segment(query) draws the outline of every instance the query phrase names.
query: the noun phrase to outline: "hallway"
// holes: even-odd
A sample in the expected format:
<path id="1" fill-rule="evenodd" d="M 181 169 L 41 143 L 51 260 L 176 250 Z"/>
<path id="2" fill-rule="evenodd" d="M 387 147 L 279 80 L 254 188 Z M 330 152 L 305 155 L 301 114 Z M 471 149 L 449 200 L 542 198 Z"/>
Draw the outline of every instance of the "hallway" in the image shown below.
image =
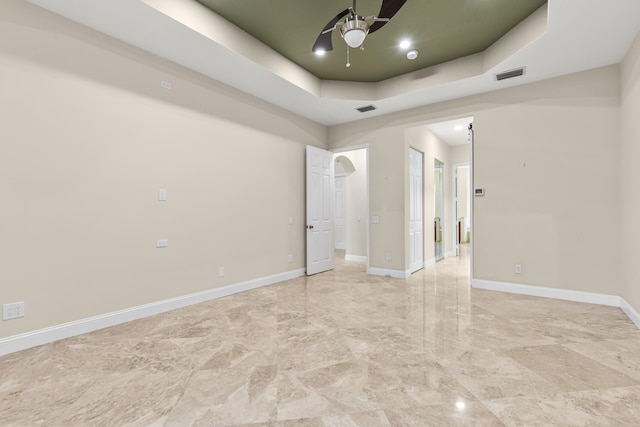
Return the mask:
<path id="1" fill-rule="evenodd" d="M 619 308 L 607 307 L 471 289 L 469 285 L 469 261 L 467 249 L 460 257 L 448 258 L 403 280 L 365 275 L 363 265 L 338 260 L 336 270 L 310 277 L 303 277 L 5 356 L 0 359 L 0 425 L 97 426 L 423 426 L 470 425 L 486 426 L 547 425 L 633 425 L 640 419 L 640 332 Z"/>

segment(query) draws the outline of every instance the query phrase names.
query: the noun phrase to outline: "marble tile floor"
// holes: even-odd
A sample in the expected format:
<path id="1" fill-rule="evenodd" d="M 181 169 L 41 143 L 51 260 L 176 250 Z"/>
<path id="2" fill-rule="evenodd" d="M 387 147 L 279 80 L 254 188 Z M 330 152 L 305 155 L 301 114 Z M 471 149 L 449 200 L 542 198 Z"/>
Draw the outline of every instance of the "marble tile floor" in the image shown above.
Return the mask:
<path id="1" fill-rule="evenodd" d="M 464 252 L 460 257 L 446 259 L 403 280 L 365 275 L 363 264 L 339 262 L 335 271 L 296 279 L 0 357 L 0 426 L 310 426 L 640 426 L 640 332 L 620 309 L 473 289 L 469 285 L 469 258 Z"/>

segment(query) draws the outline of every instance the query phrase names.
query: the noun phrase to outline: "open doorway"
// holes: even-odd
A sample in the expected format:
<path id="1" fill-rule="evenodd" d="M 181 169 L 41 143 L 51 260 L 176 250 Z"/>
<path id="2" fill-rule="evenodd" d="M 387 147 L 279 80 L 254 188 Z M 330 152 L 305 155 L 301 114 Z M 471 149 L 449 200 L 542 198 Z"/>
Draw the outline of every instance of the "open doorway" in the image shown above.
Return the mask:
<path id="1" fill-rule="evenodd" d="M 434 240 L 434 252 L 436 262 L 444 258 L 444 239 L 443 241 L 445 223 L 444 219 L 444 162 L 437 159 L 434 159 L 434 231 L 433 242 Z"/>
<path id="2" fill-rule="evenodd" d="M 472 135 L 471 128 L 474 118 L 470 116 L 434 123 L 428 124 L 426 128 L 435 136 L 434 143 L 437 149 L 430 152 L 434 161 L 433 194 L 433 206 L 434 218 L 433 231 L 434 261 L 451 256 L 461 256 L 461 244 L 465 254 L 471 254 L 472 226 L 472 176 Z M 439 202 L 438 187 L 442 170 L 444 174 L 444 208 Z"/>
<path id="3" fill-rule="evenodd" d="M 352 262 L 359 262 L 368 265 L 369 242 L 368 235 L 368 149 L 365 145 L 357 147 L 348 147 L 344 149 L 334 150 L 335 198 L 335 256 L 337 260 L 343 259 Z"/>

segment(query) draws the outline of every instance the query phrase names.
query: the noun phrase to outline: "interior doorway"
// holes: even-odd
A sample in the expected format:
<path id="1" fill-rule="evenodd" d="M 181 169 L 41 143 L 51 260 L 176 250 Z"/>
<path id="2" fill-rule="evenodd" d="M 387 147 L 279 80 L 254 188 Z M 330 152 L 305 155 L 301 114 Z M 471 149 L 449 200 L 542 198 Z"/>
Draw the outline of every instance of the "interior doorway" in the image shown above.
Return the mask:
<path id="1" fill-rule="evenodd" d="M 428 195 L 434 201 L 434 220 L 433 231 L 429 231 L 426 235 L 433 233 L 434 249 L 434 261 L 451 256 L 461 256 L 468 253 L 472 265 L 473 259 L 473 166 L 473 116 L 466 116 L 428 124 L 427 128 L 443 143 L 447 145 L 446 149 L 442 144 L 434 144 L 439 150 L 427 150 L 430 157 L 425 159 L 430 165 L 433 157 L 444 163 L 445 181 L 444 216 L 443 218 L 440 206 L 436 206 L 436 185 L 434 180 L 434 196 Z M 441 235 L 442 244 L 437 241 L 438 217 L 441 225 L 444 218 L 444 224 Z M 434 178 L 439 167 L 434 162 Z M 461 179 L 456 179 L 456 175 L 462 175 Z M 460 186 L 466 182 L 466 189 Z M 467 201 L 464 207 L 463 199 Z M 460 194 L 466 192 L 467 196 Z M 461 169 L 466 166 L 465 171 Z"/>
<path id="2" fill-rule="evenodd" d="M 470 241 L 471 223 L 470 176 L 470 166 L 468 162 L 463 164 L 454 164 L 453 167 L 453 223 L 455 227 L 453 246 L 455 249 L 455 254 L 457 257 L 460 253 L 460 245 L 468 244 Z"/>
<path id="3" fill-rule="evenodd" d="M 368 147 L 365 145 L 334 150 L 335 197 L 336 219 L 336 242 L 335 246 L 337 259 L 366 264 L 368 270 L 369 248 L 369 226 L 368 222 L 369 210 L 368 181 L 369 177 L 368 168 Z"/>
<path id="4" fill-rule="evenodd" d="M 434 210 L 435 214 L 434 219 L 434 255 L 436 262 L 444 258 L 444 243 L 443 239 L 444 231 L 444 163 L 438 159 L 434 159 Z"/>

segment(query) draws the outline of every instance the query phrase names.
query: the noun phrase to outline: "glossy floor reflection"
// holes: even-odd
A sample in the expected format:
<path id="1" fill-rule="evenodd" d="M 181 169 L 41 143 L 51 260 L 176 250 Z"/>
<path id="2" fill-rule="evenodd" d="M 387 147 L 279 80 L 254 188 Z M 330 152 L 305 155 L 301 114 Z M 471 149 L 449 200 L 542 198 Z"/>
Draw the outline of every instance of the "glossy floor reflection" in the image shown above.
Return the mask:
<path id="1" fill-rule="evenodd" d="M 404 280 L 365 275 L 363 265 L 341 262 L 333 272 L 297 279 L 69 339 L 0 358 L 0 425 L 95 426 L 426 426 L 638 425 L 640 418 L 640 332 L 620 309 L 470 289 L 467 255 L 449 258 Z"/>

